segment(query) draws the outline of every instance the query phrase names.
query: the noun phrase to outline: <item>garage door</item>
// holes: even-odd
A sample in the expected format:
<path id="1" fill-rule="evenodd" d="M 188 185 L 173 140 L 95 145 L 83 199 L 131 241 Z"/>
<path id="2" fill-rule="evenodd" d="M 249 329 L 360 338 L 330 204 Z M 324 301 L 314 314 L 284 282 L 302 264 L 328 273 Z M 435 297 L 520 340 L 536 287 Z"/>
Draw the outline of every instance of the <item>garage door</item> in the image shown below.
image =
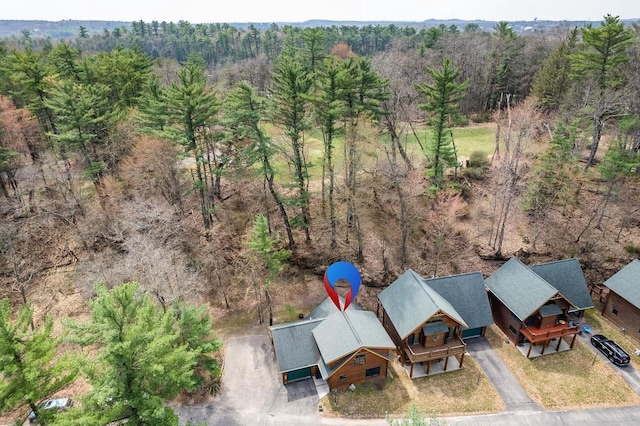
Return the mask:
<path id="1" fill-rule="evenodd" d="M 482 327 L 478 327 L 480 328 L 475 328 L 464 330 L 462 334 L 462 338 L 465 339 L 470 338 L 477 337 L 481 336 L 482 331 Z"/>
<path id="2" fill-rule="evenodd" d="M 305 379 L 306 378 L 311 377 L 311 367 L 310 367 L 302 369 L 291 371 L 287 373 L 287 381 L 290 382 L 297 380 Z"/>

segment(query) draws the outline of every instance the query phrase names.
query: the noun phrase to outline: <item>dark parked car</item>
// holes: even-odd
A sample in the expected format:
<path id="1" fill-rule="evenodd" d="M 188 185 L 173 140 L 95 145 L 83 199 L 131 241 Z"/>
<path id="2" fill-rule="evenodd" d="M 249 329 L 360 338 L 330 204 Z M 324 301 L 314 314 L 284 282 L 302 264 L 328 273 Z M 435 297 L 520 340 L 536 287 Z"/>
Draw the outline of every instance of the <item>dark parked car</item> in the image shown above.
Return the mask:
<path id="1" fill-rule="evenodd" d="M 44 402 L 39 405 L 39 410 L 49 410 L 54 409 L 58 411 L 65 411 L 68 407 L 72 407 L 74 405 L 74 401 L 69 398 L 60 398 L 48 400 Z M 37 420 L 36 415 L 32 410 L 27 418 L 31 424 L 38 424 Z"/>
<path id="2" fill-rule="evenodd" d="M 621 366 L 627 365 L 630 361 L 630 357 L 628 353 L 621 348 L 618 344 L 603 335 L 597 334 L 591 337 L 591 341 L 592 345 L 601 351 L 610 361 L 616 365 Z"/>

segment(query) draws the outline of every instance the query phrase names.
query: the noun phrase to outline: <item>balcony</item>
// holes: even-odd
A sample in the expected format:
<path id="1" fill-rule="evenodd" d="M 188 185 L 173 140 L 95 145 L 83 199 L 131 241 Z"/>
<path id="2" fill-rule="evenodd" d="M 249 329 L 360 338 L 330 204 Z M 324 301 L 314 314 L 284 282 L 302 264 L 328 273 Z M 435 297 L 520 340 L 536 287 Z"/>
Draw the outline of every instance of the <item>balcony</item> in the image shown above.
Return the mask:
<path id="1" fill-rule="evenodd" d="M 560 324 L 542 329 L 531 326 L 523 326 L 519 332 L 530 342 L 535 345 L 541 343 L 546 342 L 552 339 L 575 335 L 579 332 L 577 324 L 572 326 L 567 323 L 564 324 L 560 323 Z"/>
<path id="2" fill-rule="evenodd" d="M 463 355 L 466 351 L 466 346 L 462 341 L 457 338 L 451 338 L 448 342 L 442 345 L 427 348 L 420 344 L 408 345 L 405 346 L 405 350 L 412 364 L 413 363 L 426 362 L 441 359 L 445 359 L 450 356 Z"/>

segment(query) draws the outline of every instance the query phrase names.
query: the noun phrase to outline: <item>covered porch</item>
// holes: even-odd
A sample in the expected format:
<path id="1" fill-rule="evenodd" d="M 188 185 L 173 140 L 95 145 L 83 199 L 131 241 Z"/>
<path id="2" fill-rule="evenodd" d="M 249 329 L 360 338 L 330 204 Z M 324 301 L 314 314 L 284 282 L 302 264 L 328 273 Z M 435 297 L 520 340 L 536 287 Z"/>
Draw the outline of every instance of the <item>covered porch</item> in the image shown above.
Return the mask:
<path id="1" fill-rule="evenodd" d="M 419 375 L 428 375 L 432 374 L 432 369 L 436 369 L 433 372 L 444 372 L 462 367 L 463 362 L 466 351 L 466 345 L 459 338 L 455 337 L 450 339 L 444 344 L 434 347 L 426 347 L 420 344 L 406 345 L 401 355 L 401 362 L 403 366 L 408 363 L 408 368 L 409 378 L 421 376 L 414 376 L 414 367 Z"/>

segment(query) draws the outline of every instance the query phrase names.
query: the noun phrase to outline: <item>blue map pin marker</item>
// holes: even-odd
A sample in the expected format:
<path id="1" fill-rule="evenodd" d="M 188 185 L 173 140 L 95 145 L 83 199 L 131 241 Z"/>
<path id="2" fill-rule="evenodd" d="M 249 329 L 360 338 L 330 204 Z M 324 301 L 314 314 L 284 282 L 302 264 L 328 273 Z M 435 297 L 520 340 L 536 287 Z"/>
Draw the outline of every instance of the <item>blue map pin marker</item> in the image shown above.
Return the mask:
<path id="1" fill-rule="evenodd" d="M 338 309 L 339 310 L 346 310 L 350 304 L 355 298 L 358 292 L 361 282 L 361 277 L 356 267 L 348 262 L 341 261 L 333 264 L 327 268 L 324 277 L 324 282 L 325 288 L 329 296 Z M 350 289 L 346 296 L 344 309 L 341 309 L 338 294 L 335 289 L 335 283 L 341 279 L 346 280 L 350 285 Z"/>

